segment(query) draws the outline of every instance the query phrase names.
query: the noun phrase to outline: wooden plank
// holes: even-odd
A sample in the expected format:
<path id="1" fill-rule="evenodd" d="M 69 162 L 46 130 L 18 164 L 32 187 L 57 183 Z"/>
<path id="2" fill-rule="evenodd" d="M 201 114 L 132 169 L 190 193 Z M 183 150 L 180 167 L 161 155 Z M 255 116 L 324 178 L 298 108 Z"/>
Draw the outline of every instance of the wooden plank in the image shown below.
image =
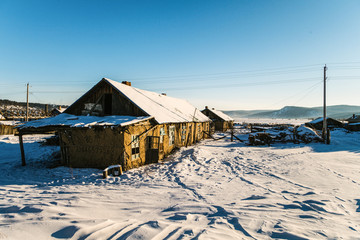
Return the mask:
<path id="1" fill-rule="evenodd" d="M 241 142 L 245 142 L 244 141 L 238 138 L 238 137 L 234 135 L 232 136 Z"/>
<path id="2" fill-rule="evenodd" d="M 215 140 L 216 140 L 213 136 L 205 131 L 203 131 L 203 133 Z"/>
<path id="3" fill-rule="evenodd" d="M 21 154 L 22 166 L 26 166 L 25 155 L 24 151 L 23 140 L 22 135 L 19 135 L 19 139 Z"/>

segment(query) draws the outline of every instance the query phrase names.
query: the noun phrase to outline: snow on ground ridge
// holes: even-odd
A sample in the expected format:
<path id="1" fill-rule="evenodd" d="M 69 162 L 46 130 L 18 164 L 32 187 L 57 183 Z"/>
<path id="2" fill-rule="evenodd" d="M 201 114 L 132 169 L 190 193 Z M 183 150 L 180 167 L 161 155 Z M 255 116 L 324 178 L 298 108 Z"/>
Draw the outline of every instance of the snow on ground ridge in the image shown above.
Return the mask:
<path id="1" fill-rule="evenodd" d="M 93 169 L 74 169 L 59 167 L 50 169 L 40 163 L 51 156 L 57 147 L 44 147 L 35 141 L 43 138 L 29 136 L 25 138 L 25 148 L 30 164 L 24 168 L 20 167 L 20 163 L 17 138 L 10 136 L 0 137 L 0 149 L 2 153 L 0 170 L 7 173 L 0 176 L 0 217 L 2 224 L 0 228 L 0 236 L 5 236 L 11 239 L 50 239 L 188 239 L 268 239 L 272 238 L 293 239 L 325 239 L 334 238 L 355 239 L 359 236 L 360 226 L 360 200 L 359 155 L 358 150 L 360 145 L 358 133 L 349 134 L 342 131 L 335 131 L 332 135 L 333 145 L 327 146 L 320 143 L 295 145 L 291 144 L 277 144 L 270 147 L 250 147 L 238 142 L 231 142 L 227 139 L 217 141 L 205 140 L 194 146 L 180 149 L 165 162 L 146 166 L 128 171 L 120 177 L 111 177 L 105 180 L 101 179 L 101 171 Z"/>

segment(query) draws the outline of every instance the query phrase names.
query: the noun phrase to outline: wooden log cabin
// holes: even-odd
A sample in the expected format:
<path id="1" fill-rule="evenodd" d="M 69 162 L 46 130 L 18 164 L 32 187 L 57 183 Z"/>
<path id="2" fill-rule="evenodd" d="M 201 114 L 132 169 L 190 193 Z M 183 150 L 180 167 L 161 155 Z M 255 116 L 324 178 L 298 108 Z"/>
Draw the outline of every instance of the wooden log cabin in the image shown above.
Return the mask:
<path id="1" fill-rule="evenodd" d="M 110 165 L 119 164 L 125 171 L 145 164 L 158 162 L 177 148 L 193 144 L 210 135 L 210 119 L 185 100 L 170 97 L 165 95 L 139 89 L 132 87 L 130 82 L 118 82 L 104 78 L 66 109 L 64 113 L 52 118 L 29 122 L 19 128 L 19 135 L 56 131 L 59 135 L 62 160 L 64 164 L 73 167 L 85 167 L 104 168 Z"/>
<path id="2" fill-rule="evenodd" d="M 233 125 L 234 121 L 231 117 L 220 111 L 213 108 L 211 109 L 208 108 L 208 106 L 205 106 L 205 109 L 203 110 L 202 111 L 203 114 L 207 116 L 211 119 L 213 124 L 214 124 L 215 130 L 216 131 L 226 132 L 228 130 L 233 128 Z"/>

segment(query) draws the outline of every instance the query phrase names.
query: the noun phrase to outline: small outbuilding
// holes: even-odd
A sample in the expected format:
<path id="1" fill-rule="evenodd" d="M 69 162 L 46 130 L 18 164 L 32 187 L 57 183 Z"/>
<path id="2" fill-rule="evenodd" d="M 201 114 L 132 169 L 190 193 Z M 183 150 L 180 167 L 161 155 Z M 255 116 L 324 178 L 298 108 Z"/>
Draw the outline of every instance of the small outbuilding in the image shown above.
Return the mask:
<path id="1" fill-rule="evenodd" d="M 229 116 L 221 111 L 213 109 L 215 108 L 209 109 L 207 105 L 204 110 L 200 111 L 204 114 L 209 117 L 212 121 L 215 127 L 215 131 L 219 131 L 224 132 L 228 130 L 228 129 L 232 129 L 233 127 L 234 120 Z"/>
<path id="2" fill-rule="evenodd" d="M 305 123 L 305 126 L 318 130 L 322 130 L 323 126 L 323 116 L 312 121 Z M 344 128 L 343 123 L 335 119 L 327 117 L 326 119 L 327 125 L 327 126 L 329 129 L 338 128 Z"/>
<path id="3" fill-rule="evenodd" d="M 86 167 L 103 168 L 113 165 L 121 165 L 123 170 L 126 170 L 150 163 L 158 162 L 177 148 L 190 145 L 210 135 L 210 119 L 185 100 L 170 97 L 165 95 L 139 89 L 132 87 L 130 82 L 118 82 L 104 78 L 70 106 L 61 114 L 55 117 L 30 122 L 18 128 L 20 137 L 25 134 L 56 131 L 59 135 L 62 160 L 65 165 L 76 167 Z"/>
<path id="4" fill-rule="evenodd" d="M 351 123 L 360 123 L 360 115 L 355 114 L 354 113 L 351 117 L 345 120 L 346 121 L 350 124 Z"/>
<path id="5" fill-rule="evenodd" d="M 352 114 L 354 115 L 347 119 L 346 118 L 347 123 L 345 127 L 346 127 L 347 130 L 354 131 L 360 131 L 360 115 L 356 114 Z"/>

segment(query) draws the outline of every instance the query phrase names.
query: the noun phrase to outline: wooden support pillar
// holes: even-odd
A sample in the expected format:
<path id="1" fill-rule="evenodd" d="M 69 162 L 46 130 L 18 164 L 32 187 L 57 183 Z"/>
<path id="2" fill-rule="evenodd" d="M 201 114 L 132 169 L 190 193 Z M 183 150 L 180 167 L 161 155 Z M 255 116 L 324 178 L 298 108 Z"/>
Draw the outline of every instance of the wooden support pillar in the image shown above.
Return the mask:
<path id="1" fill-rule="evenodd" d="M 24 148 L 23 143 L 23 137 L 20 133 L 19 136 L 19 141 L 21 153 L 22 166 L 25 166 L 26 165 L 25 156 Z"/>

